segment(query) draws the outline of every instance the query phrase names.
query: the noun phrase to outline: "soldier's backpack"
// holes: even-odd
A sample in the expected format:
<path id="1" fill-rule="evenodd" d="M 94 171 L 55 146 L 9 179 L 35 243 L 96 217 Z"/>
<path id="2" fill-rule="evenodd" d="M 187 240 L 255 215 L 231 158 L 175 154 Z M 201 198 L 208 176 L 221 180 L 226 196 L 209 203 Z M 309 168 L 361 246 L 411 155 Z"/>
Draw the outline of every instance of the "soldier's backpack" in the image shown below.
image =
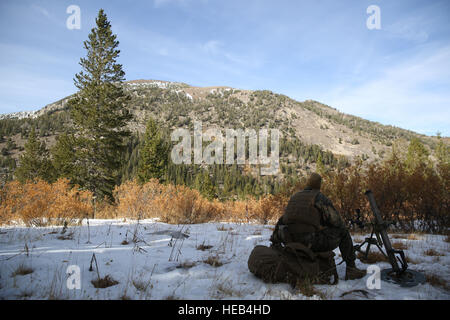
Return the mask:
<path id="1" fill-rule="evenodd" d="M 297 282 L 303 279 L 307 279 L 316 284 L 336 284 L 338 280 L 334 258 L 334 251 L 319 253 L 314 253 L 308 248 L 300 243 L 290 243 L 283 247 L 268 247 L 259 245 L 254 248 L 249 256 L 248 263 L 249 271 L 266 282 L 273 283 L 284 282 L 295 286 Z M 332 275 L 334 277 L 333 282 L 330 281 Z"/>

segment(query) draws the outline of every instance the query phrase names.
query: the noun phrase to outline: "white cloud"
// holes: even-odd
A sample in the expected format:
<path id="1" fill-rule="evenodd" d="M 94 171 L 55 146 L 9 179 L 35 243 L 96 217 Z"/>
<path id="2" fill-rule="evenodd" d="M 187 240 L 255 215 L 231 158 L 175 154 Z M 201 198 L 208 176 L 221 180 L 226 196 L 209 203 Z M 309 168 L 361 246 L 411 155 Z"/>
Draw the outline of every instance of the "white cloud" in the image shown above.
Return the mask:
<path id="1" fill-rule="evenodd" d="M 220 47 L 224 46 L 223 45 L 222 42 L 215 40 L 211 40 L 202 45 L 203 49 L 209 54 L 214 54 L 212 55 L 219 53 Z"/>
<path id="2" fill-rule="evenodd" d="M 416 16 L 413 16 L 396 22 L 392 24 L 387 26 L 384 30 L 390 38 L 395 38 L 400 39 L 417 43 L 422 43 L 428 41 L 429 35 L 426 29 L 425 24 L 424 18 Z"/>
<path id="3" fill-rule="evenodd" d="M 450 46 L 442 48 L 429 56 L 420 55 L 412 58 L 393 67 L 386 67 L 379 77 L 354 86 L 349 85 L 337 87 L 329 94 L 324 96 L 325 102 L 344 112 L 356 115 L 373 120 L 377 120 L 387 124 L 391 124 L 414 130 L 428 133 L 437 131 L 433 127 L 450 127 L 450 76 Z"/>
<path id="4" fill-rule="evenodd" d="M 50 14 L 47 9 L 44 8 L 34 4 L 32 6 L 33 9 L 38 11 L 39 12 L 43 15 L 47 17 L 47 18 L 51 18 Z"/>

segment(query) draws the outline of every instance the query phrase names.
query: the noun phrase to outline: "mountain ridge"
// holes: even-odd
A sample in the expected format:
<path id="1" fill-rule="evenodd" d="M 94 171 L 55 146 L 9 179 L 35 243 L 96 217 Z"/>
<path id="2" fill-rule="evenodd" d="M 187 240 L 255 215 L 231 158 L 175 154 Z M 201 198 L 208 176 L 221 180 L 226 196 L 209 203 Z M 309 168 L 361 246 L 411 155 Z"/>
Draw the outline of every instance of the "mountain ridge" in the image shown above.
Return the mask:
<path id="1" fill-rule="evenodd" d="M 134 120 L 128 124 L 134 133 L 144 133 L 146 121 L 150 115 L 161 121 L 170 129 L 181 127 L 192 128 L 193 120 L 202 121 L 205 129 L 209 126 L 221 128 L 277 128 L 286 136 L 296 139 L 307 145 L 315 145 L 338 156 L 343 156 L 353 160 L 357 158 L 372 161 L 383 158 L 390 150 L 394 141 L 404 146 L 414 137 L 418 138 L 432 151 L 437 143 L 437 137 L 424 135 L 408 130 L 368 120 L 341 112 L 334 108 L 314 100 L 297 101 L 285 95 L 274 93 L 269 90 L 246 90 L 223 86 L 199 87 L 180 82 L 138 79 L 123 82 L 124 89 L 129 93 L 132 99 L 128 107 L 134 115 Z M 67 124 L 68 116 L 67 103 L 73 94 L 47 105 L 39 110 L 0 115 L 0 121 L 21 121 L 25 124 L 14 123 L 18 128 L 11 135 L 1 132 L 7 139 L 12 137 L 19 150 L 18 153 L 12 152 L 15 159 L 25 141 L 17 137 L 18 132 L 25 136 L 28 129 L 27 120 L 32 119 L 39 122 L 40 118 L 57 117 L 59 122 Z M 59 131 L 57 125 L 50 123 L 46 127 L 56 127 L 50 134 L 40 134 L 51 146 Z M 6 142 L 1 142 L 0 148 L 4 148 Z M 444 141 L 448 143 L 450 138 L 444 137 Z"/>
<path id="2" fill-rule="evenodd" d="M 235 90 L 251 92 L 260 91 L 271 91 L 269 90 L 255 90 L 239 89 L 228 86 L 210 86 L 204 87 L 196 86 L 181 82 L 163 80 L 141 79 L 134 80 L 127 80 L 122 83 L 135 87 L 144 86 L 158 87 L 164 89 L 183 89 L 189 91 L 201 89 L 202 90 L 218 90 L 222 89 L 229 90 Z M 12 112 L 8 113 L 0 113 L 0 120 L 5 119 L 19 119 L 31 117 L 31 118 L 35 118 L 47 112 L 54 110 L 55 105 L 61 104 L 61 101 L 67 100 L 74 94 L 48 104 L 41 108 L 36 110 Z M 416 132 L 412 130 L 399 127 L 394 125 L 384 124 L 376 121 L 364 119 L 364 118 L 342 112 L 335 108 L 313 99 L 307 99 L 303 101 L 298 101 L 289 97 L 291 99 L 301 103 L 314 103 L 319 104 L 321 108 L 326 108 L 328 112 L 332 112 L 362 119 L 382 126 L 395 128 L 400 130 L 404 130 L 421 136 L 433 138 L 437 136 L 434 135 L 429 135 Z M 450 138 L 446 136 L 442 138 Z"/>

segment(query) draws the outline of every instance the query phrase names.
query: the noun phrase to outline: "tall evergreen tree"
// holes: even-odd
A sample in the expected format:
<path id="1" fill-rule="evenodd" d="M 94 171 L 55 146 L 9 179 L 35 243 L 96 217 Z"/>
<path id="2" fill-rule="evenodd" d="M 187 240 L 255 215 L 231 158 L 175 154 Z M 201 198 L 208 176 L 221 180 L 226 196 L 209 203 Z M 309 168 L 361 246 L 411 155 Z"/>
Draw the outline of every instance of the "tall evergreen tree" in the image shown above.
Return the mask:
<path id="1" fill-rule="evenodd" d="M 15 173 L 17 180 L 23 183 L 29 180 L 33 181 L 39 178 L 48 181 L 52 181 L 52 170 L 51 163 L 49 159 L 49 153 L 44 142 L 39 141 L 36 134 L 35 128 L 33 126 L 24 147 L 25 151 L 19 158 L 19 167 L 17 168 Z"/>
<path id="2" fill-rule="evenodd" d="M 444 165 L 449 165 L 450 163 L 450 147 L 444 143 L 444 142 L 440 134 L 440 133 L 437 134 L 438 142 L 435 152 L 435 156 L 437 159 L 439 164 Z"/>
<path id="3" fill-rule="evenodd" d="M 79 59 L 82 71 L 75 75 L 74 84 L 80 91 L 68 102 L 72 118 L 77 131 L 75 144 L 74 161 L 78 183 L 100 197 L 112 197 L 112 190 L 117 182 L 121 165 L 122 155 L 126 147 L 123 140 L 131 134 L 126 128 L 127 122 L 131 119 L 131 115 L 126 107 L 126 103 L 130 98 L 122 88 L 121 83 L 125 80 L 122 65 L 116 62 L 119 55 L 117 36 L 112 33 L 111 26 L 102 8 L 96 20 L 96 26 L 92 29 L 88 40 L 84 42 L 84 47 L 87 51 L 87 57 Z"/>
<path id="4" fill-rule="evenodd" d="M 83 181 L 79 181 L 77 171 L 77 166 L 75 166 L 75 160 L 76 140 L 73 134 L 63 133 L 57 137 L 56 145 L 51 149 L 52 160 L 53 166 L 58 177 L 62 177 L 70 179 L 74 183 L 79 184 Z"/>
<path id="5" fill-rule="evenodd" d="M 412 170 L 418 167 L 418 166 L 425 165 L 425 166 L 430 165 L 429 156 L 429 152 L 423 144 L 418 138 L 413 138 L 410 142 L 406 156 L 406 165 L 408 169 Z"/>
<path id="6" fill-rule="evenodd" d="M 145 182 L 152 178 L 156 178 L 162 180 L 166 175 L 168 163 L 168 155 L 169 149 L 167 144 L 162 137 L 156 121 L 152 118 L 150 118 L 147 124 L 146 130 L 142 145 L 139 152 L 138 175 L 139 182 Z"/>
<path id="7" fill-rule="evenodd" d="M 326 172 L 322 157 L 322 153 L 319 153 L 318 158 L 317 156 L 316 166 L 316 170 L 319 174 L 323 175 Z"/>
<path id="8" fill-rule="evenodd" d="M 199 191 L 203 196 L 211 200 L 215 197 L 216 193 L 216 191 L 213 183 L 211 180 L 208 170 L 204 170 L 196 174 L 195 181 L 194 179 L 193 187 Z"/>

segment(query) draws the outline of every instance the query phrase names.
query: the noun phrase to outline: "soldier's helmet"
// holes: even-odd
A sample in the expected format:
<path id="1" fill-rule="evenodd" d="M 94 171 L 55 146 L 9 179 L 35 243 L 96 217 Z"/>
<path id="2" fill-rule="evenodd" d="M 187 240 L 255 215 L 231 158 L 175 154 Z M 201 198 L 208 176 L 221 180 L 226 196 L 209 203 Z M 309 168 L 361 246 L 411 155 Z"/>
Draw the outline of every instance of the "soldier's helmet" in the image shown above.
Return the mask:
<path id="1" fill-rule="evenodd" d="M 310 188 L 314 190 L 320 190 L 321 186 L 322 179 L 320 175 L 317 173 L 312 173 L 308 178 L 306 186 L 306 188 Z"/>

